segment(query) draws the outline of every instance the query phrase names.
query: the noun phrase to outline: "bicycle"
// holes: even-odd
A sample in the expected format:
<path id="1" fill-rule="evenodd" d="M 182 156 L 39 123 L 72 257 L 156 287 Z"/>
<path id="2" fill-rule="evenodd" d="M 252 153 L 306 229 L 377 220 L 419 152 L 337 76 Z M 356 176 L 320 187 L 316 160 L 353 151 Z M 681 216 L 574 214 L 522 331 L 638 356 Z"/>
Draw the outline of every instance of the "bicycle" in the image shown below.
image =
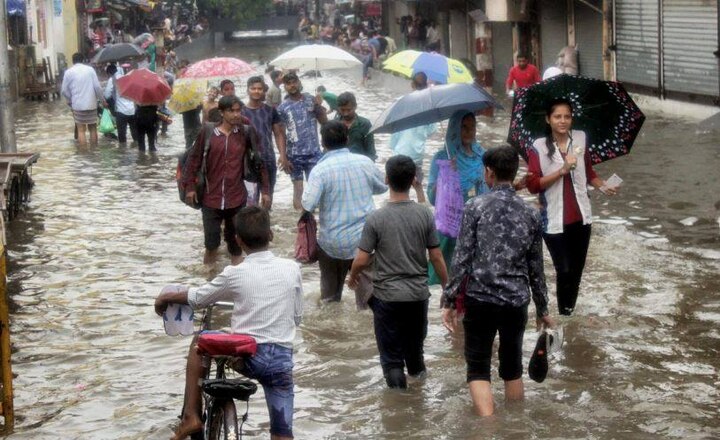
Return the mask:
<path id="1" fill-rule="evenodd" d="M 218 332 L 208 333 L 201 332 L 213 329 L 213 309 L 218 306 L 232 310 L 233 303 L 219 302 L 212 306 L 208 307 L 202 320 L 201 331 L 197 339 L 198 349 L 203 356 L 206 372 L 201 384 L 203 403 L 203 430 L 190 436 L 191 440 L 234 440 L 242 438 L 242 426 L 247 419 L 249 410 L 249 399 L 257 390 L 257 384 L 249 379 L 227 377 L 227 371 L 236 371 L 232 368 L 238 361 L 242 361 L 243 357 L 233 356 L 232 345 L 239 335 L 227 334 Z M 208 339 L 211 335 L 214 342 L 222 341 L 227 348 L 217 347 L 213 349 L 212 354 L 203 351 L 199 348 L 204 345 L 203 338 Z M 235 401 L 237 400 L 246 402 L 246 410 L 239 427 Z"/>

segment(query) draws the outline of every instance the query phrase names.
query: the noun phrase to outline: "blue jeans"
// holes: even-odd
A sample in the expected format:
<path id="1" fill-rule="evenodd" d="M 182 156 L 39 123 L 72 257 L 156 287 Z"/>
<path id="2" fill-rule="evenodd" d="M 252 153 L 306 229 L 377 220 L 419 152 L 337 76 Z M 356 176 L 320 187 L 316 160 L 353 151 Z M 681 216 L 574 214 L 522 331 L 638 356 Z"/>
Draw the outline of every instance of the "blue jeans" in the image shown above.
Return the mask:
<path id="1" fill-rule="evenodd" d="M 296 181 L 307 180 L 311 171 L 319 160 L 320 156 L 299 156 L 295 157 L 289 157 L 289 160 L 293 167 L 293 169 L 290 175 L 292 181 Z"/>
<path id="2" fill-rule="evenodd" d="M 293 377 L 292 373 L 293 367 L 293 350 L 276 344 L 257 344 L 257 352 L 253 357 L 246 359 L 240 373 L 259 382 L 263 387 L 270 417 L 271 434 L 293 438 L 292 429 L 294 402 Z"/>

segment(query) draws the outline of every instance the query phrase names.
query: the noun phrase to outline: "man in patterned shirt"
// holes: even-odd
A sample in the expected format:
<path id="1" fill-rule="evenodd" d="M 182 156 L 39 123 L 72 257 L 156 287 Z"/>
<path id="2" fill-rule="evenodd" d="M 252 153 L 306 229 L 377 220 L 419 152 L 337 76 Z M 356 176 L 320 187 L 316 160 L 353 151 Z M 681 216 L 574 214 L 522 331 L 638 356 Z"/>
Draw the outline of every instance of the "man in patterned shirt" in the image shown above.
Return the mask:
<path id="1" fill-rule="evenodd" d="M 313 170 L 302 196 L 302 207 L 310 213 L 319 208 L 319 263 L 321 275 L 321 298 L 325 301 L 340 301 L 346 276 L 351 267 L 367 215 L 374 210 L 373 194 L 383 194 L 387 189 L 383 175 L 375 166 L 371 159 L 359 154 L 351 153 L 347 147 L 348 128 L 341 121 L 330 121 L 323 125 L 321 131 L 323 145 L 326 151 Z"/>
<path id="2" fill-rule="evenodd" d="M 453 275 L 443 295 L 443 324 L 453 333 L 456 327 L 455 301 L 464 283 L 466 312 L 463 321 L 465 332 L 465 355 L 467 367 L 467 380 L 475 411 L 482 416 L 490 416 L 495 412 L 490 384 L 490 364 L 495 333 L 499 333 L 499 375 L 505 381 L 505 400 L 520 400 L 524 398 L 522 354 L 522 344 L 531 294 L 535 305 L 538 327 L 554 327 L 554 321 L 548 314 L 548 298 L 544 274 L 542 248 L 542 223 L 540 213 L 515 194 L 512 183 L 518 168 L 518 155 L 510 146 L 489 149 L 483 156 L 486 183 L 493 191 L 469 200 L 465 205 L 461 229 L 452 263 Z"/>
<path id="3" fill-rule="evenodd" d="M 324 124 L 327 120 L 326 109 L 316 102 L 315 98 L 307 93 L 302 93 L 302 86 L 296 73 L 288 73 L 282 78 L 288 95 L 278 108 L 278 112 L 286 128 L 287 154 L 280 157 L 281 167 L 285 172 L 290 174 L 293 185 L 293 205 L 296 210 L 302 210 L 301 199 L 304 179 L 308 179 L 310 172 L 317 163 L 322 154 L 318 141 L 317 122 Z"/>

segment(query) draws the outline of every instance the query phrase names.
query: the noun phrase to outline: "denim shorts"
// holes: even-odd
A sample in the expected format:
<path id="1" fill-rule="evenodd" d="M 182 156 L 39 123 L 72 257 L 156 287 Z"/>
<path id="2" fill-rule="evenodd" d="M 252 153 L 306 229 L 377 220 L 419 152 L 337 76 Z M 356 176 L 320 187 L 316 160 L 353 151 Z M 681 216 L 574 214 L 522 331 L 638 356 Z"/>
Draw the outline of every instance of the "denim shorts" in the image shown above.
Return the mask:
<path id="1" fill-rule="evenodd" d="M 293 169 L 290 175 L 292 181 L 296 181 L 307 180 L 311 171 L 317 163 L 319 161 L 319 157 L 313 156 L 299 156 L 295 157 L 290 157 L 289 160 L 292 165 Z"/>
<path id="2" fill-rule="evenodd" d="M 293 372 L 293 350 L 276 344 L 268 343 L 257 345 L 257 353 L 252 357 L 244 360 L 244 366 L 240 369 L 240 373 L 259 382 L 263 387 L 270 418 L 271 434 L 288 437 L 292 437 L 292 427 L 294 403 Z"/>

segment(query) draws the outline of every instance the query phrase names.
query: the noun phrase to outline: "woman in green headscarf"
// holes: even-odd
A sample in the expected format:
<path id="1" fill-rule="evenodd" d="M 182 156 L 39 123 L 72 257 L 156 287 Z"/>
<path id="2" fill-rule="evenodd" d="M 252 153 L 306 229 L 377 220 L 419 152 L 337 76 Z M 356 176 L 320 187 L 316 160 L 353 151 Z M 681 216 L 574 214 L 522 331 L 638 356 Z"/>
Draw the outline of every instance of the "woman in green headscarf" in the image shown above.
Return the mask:
<path id="1" fill-rule="evenodd" d="M 447 131 L 445 148 L 435 154 L 432 161 L 429 176 L 427 193 L 430 203 L 435 205 L 435 200 L 439 169 L 438 160 L 451 160 L 460 177 L 460 185 L 464 201 L 489 191 L 484 179 L 484 166 L 482 158 L 485 151 L 476 139 L 476 119 L 473 113 L 465 110 L 461 110 L 454 113 L 449 122 Z M 450 266 L 456 243 L 456 237 L 451 237 L 439 232 L 440 246 L 450 275 L 451 271 Z M 440 284 L 439 278 L 430 264 L 429 267 L 429 285 Z"/>

